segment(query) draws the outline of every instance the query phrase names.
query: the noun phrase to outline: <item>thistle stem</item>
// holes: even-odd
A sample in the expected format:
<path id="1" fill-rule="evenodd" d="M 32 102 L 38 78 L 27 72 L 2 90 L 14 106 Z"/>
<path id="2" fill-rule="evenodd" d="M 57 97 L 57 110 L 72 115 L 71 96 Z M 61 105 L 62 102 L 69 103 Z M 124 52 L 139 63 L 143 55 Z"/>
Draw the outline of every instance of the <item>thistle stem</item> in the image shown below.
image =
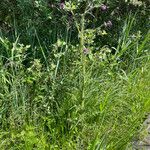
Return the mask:
<path id="1" fill-rule="evenodd" d="M 82 99 L 84 99 L 85 95 L 84 86 L 85 88 L 85 74 L 86 70 L 85 65 L 85 56 L 83 52 L 84 46 L 84 25 L 85 27 L 84 23 L 85 19 L 84 21 L 85 17 L 86 16 L 82 15 L 81 19 L 81 23 L 80 38 L 80 53 L 81 57 L 82 71 L 82 84 L 83 82 L 82 87 Z"/>

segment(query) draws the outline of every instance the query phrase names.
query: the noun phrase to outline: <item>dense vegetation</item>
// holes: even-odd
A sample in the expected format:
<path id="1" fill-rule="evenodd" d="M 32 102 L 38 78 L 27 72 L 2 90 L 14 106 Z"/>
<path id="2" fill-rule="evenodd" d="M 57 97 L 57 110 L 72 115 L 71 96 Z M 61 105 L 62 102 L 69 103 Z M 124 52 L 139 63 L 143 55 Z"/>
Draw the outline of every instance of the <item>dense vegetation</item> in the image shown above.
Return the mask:
<path id="1" fill-rule="evenodd" d="M 75 0 L 71 1 L 59 0 L 1 0 L 0 3 L 0 150 L 61 150 L 119 150 L 132 149 L 132 141 L 138 138 L 141 124 L 146 116 L 150 111 L 150 57 L 149 44 L 150 40 L 149 23 L 149 0 L 138 1 L 136 0 Z"/>

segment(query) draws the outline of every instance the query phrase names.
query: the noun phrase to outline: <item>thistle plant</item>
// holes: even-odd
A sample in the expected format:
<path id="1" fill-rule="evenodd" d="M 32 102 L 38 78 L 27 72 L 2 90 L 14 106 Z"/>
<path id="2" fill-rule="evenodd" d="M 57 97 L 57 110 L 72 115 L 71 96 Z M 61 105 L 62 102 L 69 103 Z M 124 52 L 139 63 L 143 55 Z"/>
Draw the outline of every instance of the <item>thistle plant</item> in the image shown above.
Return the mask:
<path id="1" fill-rule="evenodd" d="M 63 2 L 64 9 L 72 14 L 75 24 L 76 27 L 78 32 L 79 41 L 79 45 L 80 61 L 82 67 L 81 74 L 81 84 L 82 82 L 81 89 L 81 98 L 83 101 L 83 106 L 84 104 L 85 90 L 84 90 L 86 82 L 86 68 L 87 70 L 86 62 L 87 54 L 92 54 L 86 45 L 91 46 L 94 42 L 95 34 L 100 31 L 102 26 L 109 27 L 109 29 L 112 25 L 112 23 L 111 21 L 107 21 L 109 22 L 103 24 L 103 22 L 97 29 L 86 29 L 85 23 L 87 23 L 87 21 L 86 17 L 89 16 L 93 16 L 92 12 L 94 8 L 99 9 L 100 9 L 103 11 L 107 11 L 108 7 L 107 6 L 103 4 L 97 3 L 97 1 L 93 1 L 92 3 L 88 1 L 87 2 L 83 2 L 85 5 L 82 13 L 78 12 L 78 8 L 79 6 L 75 3 L 67 2 L 65 3 Z"/>

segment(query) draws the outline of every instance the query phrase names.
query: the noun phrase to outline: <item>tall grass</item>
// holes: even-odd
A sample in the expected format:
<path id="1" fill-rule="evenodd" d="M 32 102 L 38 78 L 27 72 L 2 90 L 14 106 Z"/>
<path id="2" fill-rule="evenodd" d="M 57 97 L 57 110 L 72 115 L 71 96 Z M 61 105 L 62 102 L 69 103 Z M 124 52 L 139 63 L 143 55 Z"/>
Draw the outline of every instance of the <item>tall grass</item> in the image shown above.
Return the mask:
<path id="1" fill-rule="evenodd" d="M 52 45 L 44 45 L 35 29 L 35 36 L 37 40 L 37 47 L 20 44 L 18 36 L 14 42 L 2 36 L 0 38 L 1 47 L 0 58 L 0 126 L 0 149 L 20 149 L 29 150 L 34 149 L 45 150 L 70 149 L 107 150 L 124 150 L 136 135 L 145 115 L 149 112 L 150 96 L 150 61 L 148 47 L 149 37 L 149 33 L 138 39 L 132 39 L 130 32 L 134 19 L 130 18 L 126 20 L 125 25 L 119 39 L 115 54 L 110 54 L 110 62 L 98 60 L 94 53 L 92 61 L 88 56 L 83 54 L 84 42 L 84 18 L 82 18 L 81 25 L 81 36 L 79 46 L 72 45 L 69 41 L 69 35 L 71 31 L 67 30 L 65 42 L 58 36 L 57 42 Z M 41 57 L 28 58 L 28 51 L 40 51 Z M 51 52 L 48 54 L 45 49 L 51 48 Z"/>

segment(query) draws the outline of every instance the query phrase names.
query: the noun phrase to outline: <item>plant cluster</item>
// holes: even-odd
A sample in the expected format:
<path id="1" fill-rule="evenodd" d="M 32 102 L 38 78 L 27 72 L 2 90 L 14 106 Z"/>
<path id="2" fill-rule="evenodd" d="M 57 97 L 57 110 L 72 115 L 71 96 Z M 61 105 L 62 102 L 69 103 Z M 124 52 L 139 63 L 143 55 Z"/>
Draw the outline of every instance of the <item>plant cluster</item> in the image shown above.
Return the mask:
<path id="1" fill-rule="evenodd" d="M 120 0 L 92 0 L 73 0 L 56 0 L 52 1 L 48 0 L 2 0 L 0 3 L 1 8 L 0 13 L 0 99 L 0 149 L 5 150 L 14 149 L 33 150 L 31 149 L 42 150 L 72 150 L 76 149 L 83 150 L 124 150 L 130 148 L 132 140 L 137 137 L 140 126 L 146 114 L 150 111 L 149 107 L 150 103 L 150 64 L 149 39 L 150 41 L 148 12 L 149 0 L 142 1 Z"/>

